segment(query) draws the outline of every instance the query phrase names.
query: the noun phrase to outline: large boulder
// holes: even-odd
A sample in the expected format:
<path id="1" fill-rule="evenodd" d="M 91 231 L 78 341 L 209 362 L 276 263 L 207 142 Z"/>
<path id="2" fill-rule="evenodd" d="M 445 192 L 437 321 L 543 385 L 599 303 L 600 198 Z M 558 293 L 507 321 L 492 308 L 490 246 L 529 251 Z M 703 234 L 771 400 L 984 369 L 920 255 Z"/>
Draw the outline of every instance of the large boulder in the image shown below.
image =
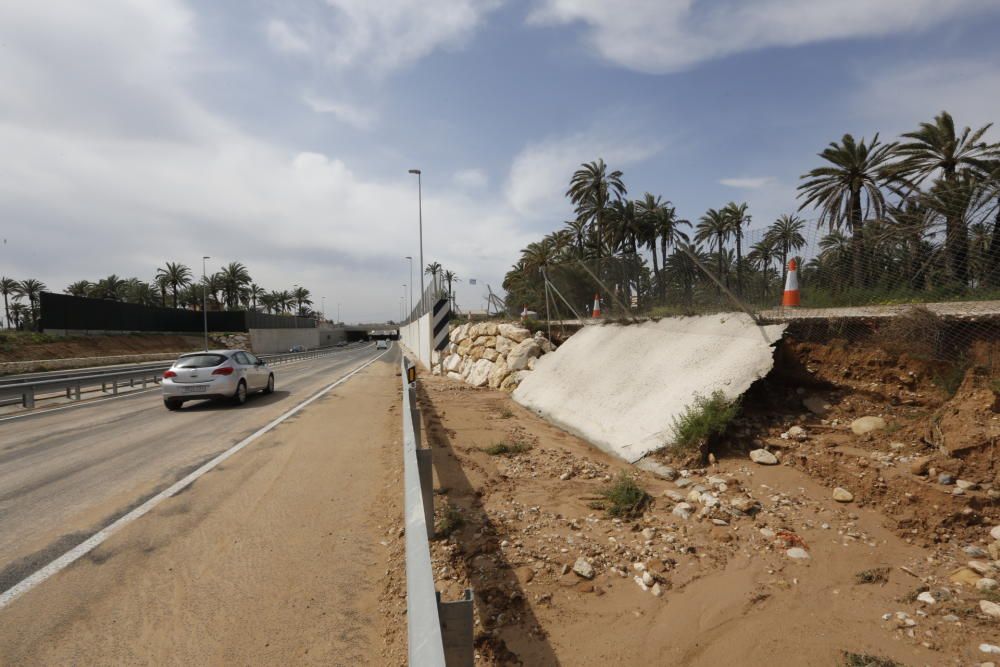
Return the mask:
<path id="1" fill-rule="evenodd" d="M 498 335 L 498 325 L 493 322 L 486 322 L 481 325 L 481 331 L 483 335 L 492 336 Z"/>
<path id="2" fill-rule="evenodd" d="M 481 357 L 495 362 L 500 356 L 498 352 L 494 349 L 488 347 L 483 350 Z"/>
<path id="3" fill-rule="evenodd" d="M 477 336 L 473 342 L 473 346 L 481 346 L 486 347 L 490 345 L 488 345 L 489 337 L 485 335 Z"/>
<path id="4" fill-rule="evenodd" d="M 529 373 L 528 371 L 522 371 L 514 371 L 504 379 L 499 388 L 503 391 L 509 392 L 514 390 Z"/>
<path id="5" fill-rule="evenodd" d="M 534 339 L 537 342 L 543 353 L 549 353 L 554 351 L 555 349 L 554 345 L 540 332 L 536 332 Z"/>
<path id="6" fill-rule="evenodd" d="M 529 360 L 540 356 L 541 352 L 541 348 L 534 339 L 528 338 L 517 345 L 507 356 L 507 364 L 511 370 L 522 370 L 527 368 Z"/>
<path id="7" fill-rule="evenodd" d="M 468 357 L 474 361 L 481 359 L 486 348 L 481 346 L 474 346 L 469 350 Z"/>
<path id="8" fill-rule="evenodd" d="M 475 387 L 481 387 L 487 384 L 490 372 L 494 369 L 494 364 L 488 360 L 484 359 L 480 359 L 473 364 L 466 378 L 467 383 Z"/>
<path id="9" fill-rule="evenodd" d="M 464 380 L 463 376 L 460 373 L 456 372 L 448 372 L 447 375 L 448 378 L 460 381 Z"/>
<path id="10" fill-rule="evenodd" d="M 500 355 L 506 356 L 514 348 L 516 343 L 509 339 L 503 336 L 497 336 L 495 340 L 495 348 Z"/>
<path id="11" fill-rule="evenodd" d="M 519 343 L 531 337 L 531 333 L 528 329 L 512 324 L 505 323 L 498 325 L 498 334 L 517 343 Z"/>
<path id="12" fill-rule="evenodd" d="M 488 379 L 489 386 L 494 389 L 498 389 L 511 372 L 505 361 L 501 360 L 495 362 L 492 370 L 490 371 Z"/>
<path id="13" fill-rule="evenodd" d="M 463 358 L 457 354 L 452 354 L 445 359 L 444 365 L 444 369 L 447 373 L 459 371 L 462 365 Z"/>
<path id="14" fill-rule="evenodd" d="M 465 337 L 465 333 L 468 327 L 468 324 L 463 324 L 456 327 L 450 331 L 449 336 L 449 340 L 454 343 L 458 343 Z"/>
<path id="15" fill-rule="evenodd" d="M 457 353 L 462 356 L 468 356 L 470 350 L 472 346 L 472 340 L 469 338 L 465 338 L 459 345 Z"/>

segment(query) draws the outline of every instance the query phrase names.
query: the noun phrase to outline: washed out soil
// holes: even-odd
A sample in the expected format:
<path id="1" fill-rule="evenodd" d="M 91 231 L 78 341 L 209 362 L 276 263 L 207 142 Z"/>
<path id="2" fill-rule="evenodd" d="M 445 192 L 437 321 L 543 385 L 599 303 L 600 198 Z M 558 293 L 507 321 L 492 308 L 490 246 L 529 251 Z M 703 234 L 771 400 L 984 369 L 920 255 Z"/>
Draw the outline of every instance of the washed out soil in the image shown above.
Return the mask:
<path id="1" fill-rule="evenodd" d="M 434 456 L 438 539 L 431 544 L 436 578 L 443 600 L 459 599 L 467 587 L 474 590 L 476 664 L 844 665 L 879 659 L 898 665 L 977 664 L 991 657 L 979 652 L 980 643 L 999 643 L 1000 621 L 983 613 L 978 601 L 999 596 L 975 589 L 984 572 L 996 579 L 997 547 L 989 537 L 990 527 L 999 524 L 994 377 L 980 365 L 962 369 L 956 380 L 953 367 L 889 352 L 875 345 L 786 341 L 778 348 L 775 371 L 747 392 L 740 417 L 713 445 L 711 458 L 692 452 L 659 455 L 660 475 L 637 469 L 548 424 L 501 393 L 422 375 L 419 396 L 425 442 Z M 602 495 L 621 473 L 630 476 L 651 496 L 636 516 L 612 517 Z M 862 416 L 881 416 L 886 428 L 856 436 L 850 423 Z M 757 465 L 747 453 L 761 447 L 777 455 L 779 465 Z M 395 574 L 386 596 L 401 594 L 403 581 Z M 836 486 L 854 495 L 848 503 L 833 499 Z"/>

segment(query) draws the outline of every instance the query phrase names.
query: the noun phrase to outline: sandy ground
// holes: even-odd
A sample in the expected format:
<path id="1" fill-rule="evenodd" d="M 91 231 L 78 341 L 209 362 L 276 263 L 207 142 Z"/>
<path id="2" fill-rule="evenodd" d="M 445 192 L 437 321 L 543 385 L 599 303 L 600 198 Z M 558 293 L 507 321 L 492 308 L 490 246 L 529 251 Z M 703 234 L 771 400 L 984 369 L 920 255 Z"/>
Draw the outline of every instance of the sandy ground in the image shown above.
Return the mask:
<path id="1" fill-rule="evenodd" d="M 0 341 L 0 362 L 15 362 L 32 360 L 75 359 L 171 352 L 200 349 L 203 340 L 197 335 L 159 334 L 130 334 L 82 336 L 44 339 L 43 342 L 29 342 L 30 334 L 8 334 L 6 340 Z"/>
<path id="2" fill-rule="evenodd" d="M 942 554 L 901 535 L 891 518 L 896 508 L 869 501 L 841 504 L 831 498 L 831 480 L 791 465 L 761 466 L 736 453 L 704 469 L 688 465 L 674 482 L 633 469 L 535 417 L 503 393 L 473 388 L 446 379 L 422 378 L 421 406 L 440 489 L 437 514 L 449 503 L 463 522 L 450 536 L 432 543 L 437 579 L 446 599 L 455 599 L 467 585 L 476 590 L 477 664 L 574 665 L 844 665 L 844 652 L 875 656 L 904 665 L 978 664 L 987 658 L 976 647 L 1000 636 L 1000 625 L 978 613 L 975 600 L 943 576 L 953 566 Z M 616 520 L 591 505 L 616 473 L 627 469 L 652 496 L 653 503 L 637 520 Z M 685 520 L 671 510 L 698 485 L 724 500 L 722 509 L 738 498 L 755 507 L 746 513 L 699 512 L 701 506 L 692 500 L 693 515 Z M 528 451 L 495 457 L 482 450 L 498 442 L 526 444 Z M 571 570 L 580 557 L 592 564 L 594 577 L 586 580 Z M 861 583 L 859 573 L 884 567 L 885 581 Z M 917 602 L 916 593 L 929 590 L 942 597 L 936 605 Z M 810 555 L 806 560 L 791 559 L 786 552 L 797 545 Z M 866 471 L 860 467 L 841 476 L 866 479 Z M 648 570 L 647 586 L 635 580 Z M 978 535 L 989 531 L 979 518 Z M 948 545 L 955 551 L 968 540 Z"/>
<path id="3" fill-rule="evenodd" d="M 109 540 L 91 554 L 0 612 L 0 663 L 23 665 L 80 664 L 359 664 L 400 661 L 405 653 L 396 628 L 386 626 L 391 616 L 378 611 L 390 554 L 387 536 L 398 525 L 400 464 L 399 382 L 393 353 L 359 374 Z"/>

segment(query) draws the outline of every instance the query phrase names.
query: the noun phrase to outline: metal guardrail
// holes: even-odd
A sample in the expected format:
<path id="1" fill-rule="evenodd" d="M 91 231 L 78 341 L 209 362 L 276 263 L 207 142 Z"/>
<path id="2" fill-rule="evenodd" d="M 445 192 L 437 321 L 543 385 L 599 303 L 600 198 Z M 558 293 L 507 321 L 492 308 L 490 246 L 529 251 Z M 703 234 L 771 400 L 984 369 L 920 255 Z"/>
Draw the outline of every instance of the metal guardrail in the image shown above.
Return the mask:
<path id="1" fill-rule="evenodd" d="M 110 387 L 111 395 L 118 395 L 120 387 L 134 388 L 138 382 L 143 390 L 149 384 L 159 384 L 163 372 L 170 368 L 173 362 L 164 362 L 156 365 L 145 364 L 128 367 L 120 367 L 110 371 L 91 371 L 85 374 L 76 374 L 70 373 L 61 377 L 45 379 L 29 379 L 19 382 L 15 378 L 0 384 L 0 406 L 20 403 L 25 408 L 30 409 L 35 407 L 36 400 L 59 398 L 65 393 L 66 398 L 80 400 L 84 388 L 101 386 L 101 393 L 107 393 Z M 278 365 L 324 355 L 345 348 L 330 347 L 309 351 L 271 355 L 259 355 L 268 365 Z"/>
<path id="2" fill-rule="evenodd" d="M 473 623 L 473 591 L 466 588 L 463 599 L 453 602 L 440 602 L 440 594 L 436 592 L 428 542 L 434 535 L 433 487 L 431 449 L 421 448 L 420 431 L 420 413 L 416 406 L 416 368 L 404 355 L 401 362 L 403 389 L 402 405 L 404 476 L 404 501 L 408 636 L 408 663 L 413 667 L 470 667 L 474 666 Z"/>

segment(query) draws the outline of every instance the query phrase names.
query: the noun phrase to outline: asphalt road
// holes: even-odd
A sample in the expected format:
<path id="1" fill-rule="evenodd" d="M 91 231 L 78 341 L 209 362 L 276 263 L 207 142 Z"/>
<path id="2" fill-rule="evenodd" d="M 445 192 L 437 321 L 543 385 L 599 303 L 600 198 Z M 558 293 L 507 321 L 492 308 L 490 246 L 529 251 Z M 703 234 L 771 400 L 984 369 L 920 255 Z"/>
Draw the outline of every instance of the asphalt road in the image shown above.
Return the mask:
<path id="1" fill-rule="evenodd" d="M 165 410 L 158 389 L 100 402 L 0 422 L 0 591 L 6 590 L 26 576 L 170 484 L 377 354 L 374 343 L 275 368 L 276 392 L 270 396 L 252 395 L 245 406 L 208 402 L 186 404 L 178 413 Z"/>

